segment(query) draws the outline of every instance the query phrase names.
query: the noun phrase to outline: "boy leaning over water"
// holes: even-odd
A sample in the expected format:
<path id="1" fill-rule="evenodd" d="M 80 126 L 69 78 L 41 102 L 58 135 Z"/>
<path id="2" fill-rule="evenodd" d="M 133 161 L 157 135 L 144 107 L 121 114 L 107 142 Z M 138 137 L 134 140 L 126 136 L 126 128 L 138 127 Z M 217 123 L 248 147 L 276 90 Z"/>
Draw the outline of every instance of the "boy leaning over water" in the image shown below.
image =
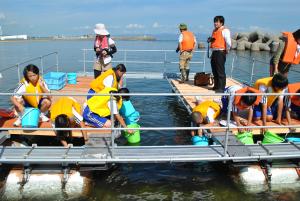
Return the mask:
<path id="1" fill-rule="evenodd" d="M 291 125 L 291 117 L 295 118 L 296 119 L 300 119 L 300 95 L 290 95 L 292 96 L 286 96 L 284 99 L 284 108 L 286 113 L 286 117 L 289 125 Z M 298 93 L 300 94 L 300 82 L 296 83 L 290 84 L 288 86 L 288 93 Z M 295 130 L 296 129 L 292 128 L 290 130 L 291 132 Z"/>
<path id="2" fill-rule="evenodd" d="M 256 93 L 260 93 L 261 92 L 251 87 L 243 87 L 236 85 L 232 85 L 234 86 L 227 87 L 224 92 L 224 93 L 235 94 L 234 98 L 230 100 L 229 96 L 222 96 L 222 109 L 223 113 L 227 113 L 228 109 L 228 105 L 231 104 L 231 111 L 233 119 L 236 122 L 237 126 L 248 126 L 251 124 L 253 115 L 253 106 L 258 105 L 261 99 L 261 96 L 253 95 L 250 94 Z M 248 117 L 246 121 L 245 120 L 240 118 L 239 113 L 241 111 L 245 111 L 243 110 L 248 110 Z M 242 132 L 246 129 L 239 129 L 238 128 L 239 132 Z M 250 95 L 238 95 L 244 93 L 248 94 Z M 247 129 L 246 130 L 250 130 L 251 129 Z"/>
<path id="3" fill-rule="evenodd" d="M 122 106 L 119 112 L 120 112 L 121 116 L 123 116 L 127 125 L 133 124 L 139 121 L 140 117 L 140 115 L 138 111 L 136 111 L 130 100 L 130 96 L 124 96 L 123 94 L 122 99 Z M 129 93 L 129 90 L 126 88 L 122 88 L 117 91 L 120 93 Z"/>
<path id="4" fill-rule="evenodd" d="M 197 104 L 193 109 L 191 116 L 192 124 L 193 127 L 200 127 L 202 123 L 203 124 L 206 124 L 213 123 L 215 120 L 219 115 L 221 111 L 221 109 L 220 105 L 216 102 L 208 100 L 206 101 L 197 100 Z M 192 130 L 191 133 L 192 137 L 193 136 L 197 135 L 201 137 L 202 135 L 202 130 Z"/>

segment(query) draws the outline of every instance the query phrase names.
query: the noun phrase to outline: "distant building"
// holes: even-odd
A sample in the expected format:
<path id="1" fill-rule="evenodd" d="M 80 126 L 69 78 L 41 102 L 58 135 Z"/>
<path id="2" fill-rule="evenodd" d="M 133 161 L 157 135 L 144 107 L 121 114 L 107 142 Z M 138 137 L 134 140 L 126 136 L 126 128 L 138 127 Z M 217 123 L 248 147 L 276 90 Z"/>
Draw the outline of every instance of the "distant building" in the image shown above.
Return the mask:
<path id="1" fill-rule="evenodd" d="M 0 40 L 27 40 L 28 39 L 27 35 L 13 35 L 9 36 L 0 36 Z"/>

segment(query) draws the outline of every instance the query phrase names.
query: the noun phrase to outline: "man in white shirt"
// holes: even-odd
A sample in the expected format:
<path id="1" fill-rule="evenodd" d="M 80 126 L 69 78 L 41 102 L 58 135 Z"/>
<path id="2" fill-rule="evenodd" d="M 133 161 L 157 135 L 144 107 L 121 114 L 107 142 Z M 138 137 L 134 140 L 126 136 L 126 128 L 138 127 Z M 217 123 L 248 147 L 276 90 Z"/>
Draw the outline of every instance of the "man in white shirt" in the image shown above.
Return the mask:
<path id="1" fill-rule="evenodd" d="M 224 25 L 225 20 L 223 16 L 216 16 L 214 19 L 214 26 L 215 28 L 212 33 L 212 36 L 208 38 L 208 42 L 210 42 L 212 50 L 211 61 L 212 72 L 214 77 L 214 86 L 212 89 L 216 91 L 218 93 L 223 93 L 226 85 L 225 63 L 226 61 L 226 54 L 228 54 L 231 47 L 231 40 L 230 33 L 229 29 L 225 28 Z"/>

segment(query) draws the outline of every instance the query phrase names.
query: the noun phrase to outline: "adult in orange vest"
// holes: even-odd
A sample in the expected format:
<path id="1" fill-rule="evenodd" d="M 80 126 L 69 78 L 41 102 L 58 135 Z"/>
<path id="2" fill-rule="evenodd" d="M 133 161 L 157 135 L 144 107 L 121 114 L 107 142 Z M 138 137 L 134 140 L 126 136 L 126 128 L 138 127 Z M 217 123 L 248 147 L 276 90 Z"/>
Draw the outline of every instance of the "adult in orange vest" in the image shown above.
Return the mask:
<path id="1" fill-rule="evenodd" d="M 180 52 L 179 61 L 179 66 L 181 74 L 181 82 L 179 83 L 184 83 L 184 82 L 189 80 L 189 63 L 192 58 L 194 49 L 195 49 L 196 45 L 196 39 L 193 33 L 187 30 L 187 25 L 183 23 L 182 22 L 179 26 L 180 33 L 181 33 L 178 40 L 179 41 L 178 46 L 176 51 L 177 53 Z"/>
<path id="2" fill-rule="evenodd" d="M 212 71 L 214 78 L 214 86 L 212 89 L 216 91 L 218 93 L 223 93 L 226 85 L 225 63 L 226 61 L 226 54 L 228 54 L 231 47 L 231 40 L 230 33 L 229 29 L 225 28 L 224 25 L 225 20 L 223 16 L 216 16 L 214 19 L 214 26 L 215 28 L 212 33 L 212 36 L 208 38 L 208 42 L 212 43 L 211 44 L 210 47 L 212 50 L 211 61 L 211 65 Z"/>
<path id="3" fill-rule="evenodd" d="M 271 58 L 270 63 L 270 76 L 273 76 L 274 74 L 279 72 L 287 76 L 288 73 L 291 65 L 294 64 L 296 65 L 300 63 L 300 29 L 292 33 L 290 32 L 283 32 L 279 42 L 279 46 L 274 56 Z"/>

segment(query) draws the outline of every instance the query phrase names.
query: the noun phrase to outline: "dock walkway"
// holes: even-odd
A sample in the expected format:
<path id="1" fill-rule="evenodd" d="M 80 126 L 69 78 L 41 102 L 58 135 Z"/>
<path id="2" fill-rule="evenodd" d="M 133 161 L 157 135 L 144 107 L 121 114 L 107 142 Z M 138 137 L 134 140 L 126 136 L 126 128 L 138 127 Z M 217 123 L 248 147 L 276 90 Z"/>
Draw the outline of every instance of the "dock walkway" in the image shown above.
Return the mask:
<path id="1" fill-rule="evenodd" d="M 181 84 L 178 80 L 174 79 L 170 79 L 169 82 L 174 92 L 182 94 L 190 94 L 192 93 L 197 94 L 201 93 L 206 94 L 215 94 L 214 90 L 210 90 L 208 89 L 213 87 L 211 86 L 203 86 L 205 87 L 194 86 L 193 81 L 194 80 L 191 80 L 187 82 Z M 183 95 L 179 97 L 189 112 L 191 113 L 192 109 L 192 108 L 196 106 L 196 101 L 195 96 L 187 96 Z M 211 133 L 218 132 L 224 132 L 225 128 L 224 127 L 222 128 L 219 124 L 220 120 L 226 120 L 226 117 L 222 117 L 222 114 L 217 121 L 215 123 L 211 124 L 207 124 L 206 126 L 220 126 L 221 129 L 211 129 Z M 276 133 L 289 133 L 289 129 L 287 128 L 271 128 L 267 129 L 269 130 Z M 227 78 L 226 81 L 226 87 L 234 85 L 242 85 L 241 83 L 231 78 Z M 221 96 L 201 96 L 202 101 L 203 100 L 208 100 L 221 99 Z M 256 121 L 249 125 L 250 126 L 262 126 L 262 121 Z M 256 135 L 261 134 L 261 132 L 259 128 L 255 128 L 257 129 L 252 129 L 253 134 Z M 295 119 L 292 119 L 292 125 L 300 125 L 300 121 Z M 279 125 L 273 122 L 268 122 L 267 125 L 270 126 L 279 126 Z M 232 133 L 237 133 L 237 129 L 232 128 Z M 282 123 L 284 125 L 288 125 L 286 120 L 284 119 Z M 300 133 L 300 128 L 296 128 L 296 133 Z M 242 116 L 245 120 L 246 116 Z"/>

